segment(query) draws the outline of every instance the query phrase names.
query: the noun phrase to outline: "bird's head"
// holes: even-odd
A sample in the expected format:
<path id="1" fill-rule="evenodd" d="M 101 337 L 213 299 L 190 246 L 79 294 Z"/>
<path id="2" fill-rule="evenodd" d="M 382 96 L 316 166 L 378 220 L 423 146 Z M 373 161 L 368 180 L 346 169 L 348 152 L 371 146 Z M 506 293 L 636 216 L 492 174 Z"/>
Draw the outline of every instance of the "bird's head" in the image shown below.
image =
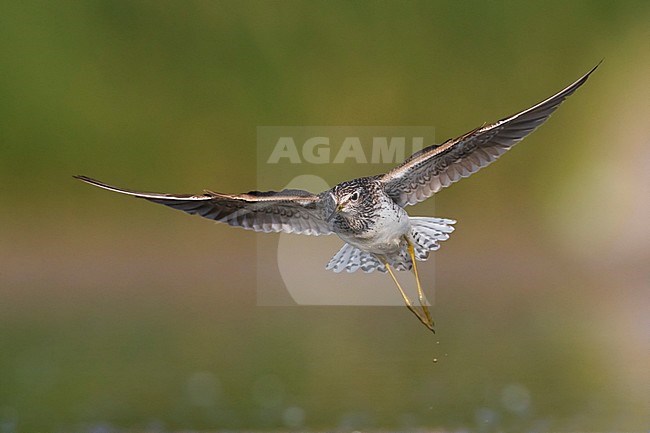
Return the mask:
<path id="1" fill-rule="evenodd" d="M 354 218 L 366 214 L 372 210 L 376 203 L 376 186 L 372 184 L 364 179 L 355 179 L 335 186 L 330 192 L 334 203 L 334 209 L 327 219 L 330 220 L 337 215 L 341 215 L 348 218 Z"/>

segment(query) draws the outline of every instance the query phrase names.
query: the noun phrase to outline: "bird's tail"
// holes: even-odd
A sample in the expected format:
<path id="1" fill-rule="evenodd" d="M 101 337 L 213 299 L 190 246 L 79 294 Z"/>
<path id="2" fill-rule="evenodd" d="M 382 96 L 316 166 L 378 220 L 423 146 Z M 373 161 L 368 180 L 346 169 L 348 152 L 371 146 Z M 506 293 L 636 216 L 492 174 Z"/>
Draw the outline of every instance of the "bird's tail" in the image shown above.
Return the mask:
<path id="1" fill-rule="evenodd" d="M 411 217 L 410 220 L 412 228 L 411 233 L 414 243 L 416 258 L 422 262 L 428 258 L 429 252 L 437 250 L 440 246 L 439 242 L 446 241 L 454 230 L 453 224 L 457 222 L 450 219 L 425 217 Z"/>
<path id="2" fill-rule="evenodd" d="M 372 254 L 361 250 L 347 243 L 345 243 L 341 249 L 333 256 L 326 266 L 326 270 L 331 270 L 337 273 L 347 270 L 347 272 L 354 272 L 360 269 L 366 272 L 372 272 L 377 269 L 385 273 L 385 268 L 378 258 Z"/>
<path id="3" fill-rule="evenodd" d="M 421 217 L 411 217 L 411 239 L 414 245 L 416 259 L 420 261 L 427 260 L 431 251 L 435 251 L 440 247 L 439 242 L 446 240 L 454 229 L 452 225 L 456 222 L 449 219 Z M 343 271 L 354 272 L 360 269 L 365 272 L 371 272 L 375 270 L 386 272 L 385 266 L 374 254 L 362 251 L 355 247 L 346 243 L 332 258 L 326 266 L 326 270 L 332 270 L 337 273 Z M 388 257 L 390 265 L 397 270 L 410 270 L 412 266 L 411 260 L 405 244 L 398 254 Z"/>

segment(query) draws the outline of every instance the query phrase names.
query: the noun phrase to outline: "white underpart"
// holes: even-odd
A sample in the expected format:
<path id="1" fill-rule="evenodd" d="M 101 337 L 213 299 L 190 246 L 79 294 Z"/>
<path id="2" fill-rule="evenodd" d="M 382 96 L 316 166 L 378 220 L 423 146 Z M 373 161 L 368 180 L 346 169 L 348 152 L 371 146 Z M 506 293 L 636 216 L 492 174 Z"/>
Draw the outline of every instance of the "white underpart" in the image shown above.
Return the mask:
<path id="1" fill-rule="evenodd" d="M 414 244 L 416 259 L 420 261 L 427 260 L 431 251 L 435 251 L 440 247 L 439 243 L 449 238 L 450 234 L 454 229 L 452 225 L 456 222 L 450 219 L 421 217 L 410 217 L 409 222 L 410 229 L 409 238 Z M 365 251 L 350 243 L 346 243 L 332 258 L 326 266 L 326 270 L 332 270 L 337 273 L 343 271 L 354 272 L 360 269 L 365 272 L 372 272 L 376 270 L 386 272 L 385 266 L 375 254 L 383 254 L 378 251 L 376 242 L 374 252 Z M 391 253 L 386 255 L 391 266 L 398 270 L 410 270 L 412 266 L 406 243 L 398 241 L 397 246 Z M 355 238 L 355 244 L 360 245 L 359 239 Z M 394 244 L 396 240 L 390 239 L 390 245 Z"/>

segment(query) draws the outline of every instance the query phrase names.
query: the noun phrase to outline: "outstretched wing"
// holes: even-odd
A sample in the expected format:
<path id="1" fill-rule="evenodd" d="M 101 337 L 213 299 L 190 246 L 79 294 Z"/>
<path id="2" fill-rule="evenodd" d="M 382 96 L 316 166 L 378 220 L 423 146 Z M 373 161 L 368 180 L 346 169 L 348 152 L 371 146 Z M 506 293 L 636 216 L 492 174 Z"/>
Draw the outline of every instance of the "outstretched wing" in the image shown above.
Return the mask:
<path id="1" fill-rule="evenodd" d="M 139 192 L 118 188 L 84 176 L 73 176 L 76 178 L 100 188 L 141 198 L 192 214 L 198 215 L 234 226 L 262 232 L 279 232 L 314 235 L 331 234 L 332 230 L 326 220 L 326 212 L 325 207 L 319 196 L 302 190 L 285 190 L 278 192 L 264 192 L 254 191 L 242 194 L 225 194 L 208 191 L 200 195 L 180 195 Z"/>
<path id="2" fill-rule="evenodd" d="M 546 121 L 562 102 L 585 82 L 593 71 L 598 67 L 600 63 L 581 78 L 558 93 L 530 108 L 491 124 L 480 127 L 457 138 L 448 140 L 442 144 L 428 147 L 414 154 L 403 163 L 380 178 L 384 184 L 386 192 L 401 206 L 413 205 L 430 197 L 441 189 L 487 166 Z"/>

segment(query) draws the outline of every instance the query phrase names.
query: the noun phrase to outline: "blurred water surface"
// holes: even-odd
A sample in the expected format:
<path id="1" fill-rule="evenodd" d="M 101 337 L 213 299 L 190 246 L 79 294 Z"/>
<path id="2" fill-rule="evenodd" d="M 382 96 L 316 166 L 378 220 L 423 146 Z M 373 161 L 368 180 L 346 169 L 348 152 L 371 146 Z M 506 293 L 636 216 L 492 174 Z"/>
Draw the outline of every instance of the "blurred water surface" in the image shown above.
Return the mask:
<path id="1" fill-rule="evenodd" d="M 649 321 L 650 197 L 650 105 L 650 9 L 647 2 L 381 2 L 174 2 L 172 1 L 5 2 L 0 5 L 0 180 L 0 432 L 220 429 L 429 429 L 487 431 L 646 431 L 650 424 Z M 256 184 L 256 128 L 261 125 L 431 125 L 441 141 L 531 105 L 577 78 L 603 57 L 603 66 L 543 127 L 496 164 L 436 195 L 435 215 L 458 219 L 457 231 L 436 255 L 435 269 L 422 265 L 423 281 L 436 280 L 436 337 L 429 334 L 401 307 L 256 307 L 255 255 L 257 235 L 87 187 L 69 177 L 79 173 L 142 190 L 198 192 L 204 188 L 232 192 L 282 187 Z M 361 174 L 356 166 L 332 166 L 340 180 Z M 411 209 L 417 215 L 434 215 L 432 201 Z"/>

